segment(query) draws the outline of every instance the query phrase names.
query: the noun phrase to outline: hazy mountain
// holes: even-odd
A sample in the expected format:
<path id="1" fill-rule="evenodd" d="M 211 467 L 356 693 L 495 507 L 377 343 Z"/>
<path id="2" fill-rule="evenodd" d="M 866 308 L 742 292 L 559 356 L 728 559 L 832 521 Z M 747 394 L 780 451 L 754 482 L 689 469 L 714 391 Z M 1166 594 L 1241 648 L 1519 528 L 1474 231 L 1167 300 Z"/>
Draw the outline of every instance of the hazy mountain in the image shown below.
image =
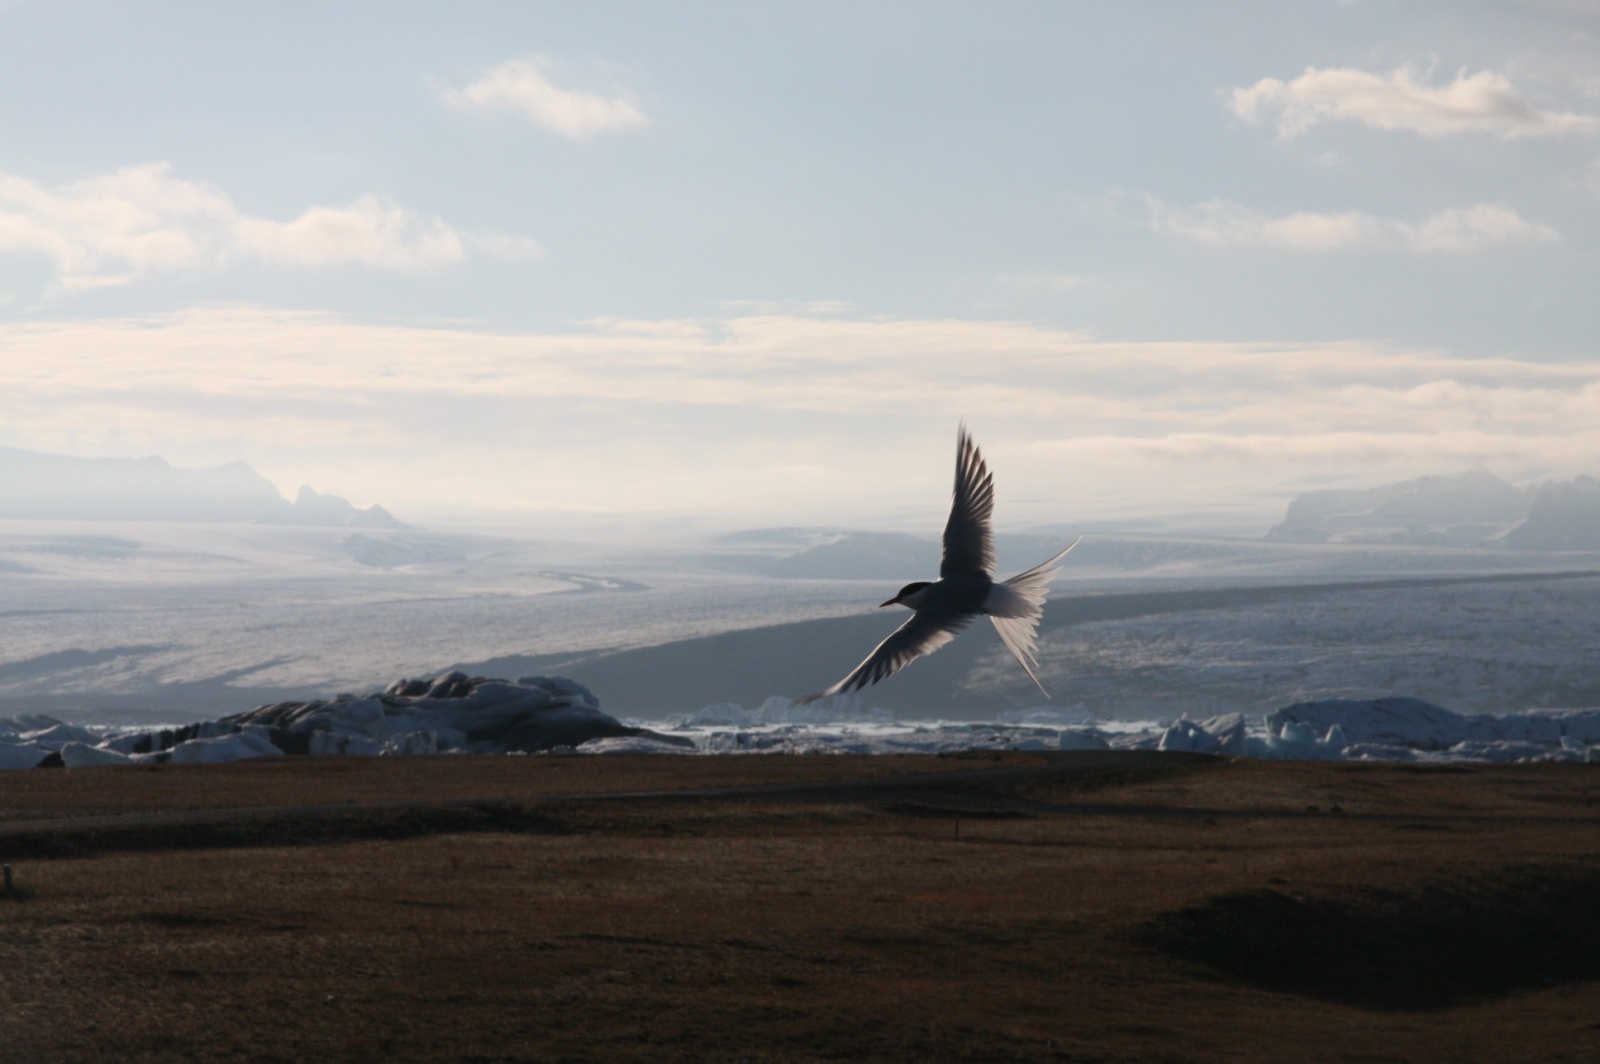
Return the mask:
<path id="1" fill-rule="evenodd" d="M 1526 520 L 1505 537 L 1506 545 L 1525 550 L 1600 550 L 1600 480 L 1589 476 L 1580 476 L 1571 481 L 1546 483 L 1536 490 Z"/>
<path id="2" fill-rule="evenodd" d="M 403 528 L 408 527 L 393 516 L 385 507 L 375 504 L 365 509 L 358 508 L 341 496 L 319 493 L 307 486 L 302 486 L 292 504 L 261 520 L 271 523 L 284 524 L 327 526 L 344 526 L 378 528 Z"/>
<path id="3" fill-rule="evenodd" d="M 900 533 L 849 532 L 833 540 L 770 562 L 766 569 L 770 575 L 788 577 L 848 579 L 927 578 L 938 571 L 941 549 L 938 541 Z"/>
<path id="4" fill-rule="evenodd" d="M 1529 494 L 1483 470 L 1457 474 L 1428 476 L 1394 484 L 1359 490 L 1319 490 L 1298 496 L 1289 504 L 1284 521 L 1269 532 L 1267 538 L 1291 542 L 1395 543 L 1446 546 L 1477 546 L 1503 536 L 1529 513 Z"/>
<path id="5" fill-rule="evenodd" d="M 360 510 L 339 496 L 320 494 L 304 486 L 293 503 L 285 500 L 273 484 L 243 461 L 202 469 L 177 468 L 160 457 L 124 458 L 81 458 L 0 447 L 0 518 L 225 522 L 246 521 L 293 524 L 404 527 L 379 505 Z"/>
<path id="6" fill-rule="evenodd" d="M 1474 471 L 1453 475 L 1433 476 L 1361 490 L 1319 490 L 1296 497 L 1289 505 L 1284 521 L 1269 532 L 1268 539 L 1302 543 L 1318 542 L 1469 547 L 1500 546 L 1530 551 L 1600 550 L 1600 481 L 1588 475 L 1521 490 L 1486 472 Z"/>

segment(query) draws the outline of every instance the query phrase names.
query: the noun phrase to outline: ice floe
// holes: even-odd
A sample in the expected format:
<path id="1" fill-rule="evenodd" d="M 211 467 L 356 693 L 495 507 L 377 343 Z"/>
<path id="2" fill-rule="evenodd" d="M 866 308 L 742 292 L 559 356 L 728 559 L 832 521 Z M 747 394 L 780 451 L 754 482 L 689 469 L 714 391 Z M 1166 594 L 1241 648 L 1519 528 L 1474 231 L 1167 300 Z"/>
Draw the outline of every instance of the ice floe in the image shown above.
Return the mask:
<path id="1" fill-rule="evenodd" d="M 1600 761 L 1600 709 L 1538 710 L 1525 713 L 1463 715 L 1421 699 L 1399 697 L 1364 700 L 1346 699 L 1299 703 L 1265 714 L 1226 713 L 1200 720 L 1184 718 L 1160 722 L 1099 720 L 1081 710 L 1046 707 L 1002 713 L 991 722 L 899 721 L 882 709 L 859 710 L 853 718 L 837 707 L 827 710 L 827 719 L 805 720 L 792 715 L 788 700 L 770 699 L 754 712 L 729 704 L 713 706 L 657 729 L 693 742 L 695 749 L 707 753 L 933 753 L 971 749 L 1038 750 L 1152 749 L 1271 759 L 1314 760 L 1496 761 Z M 624 747 L 609 741 L 579 745 L 578 752 L 616 752 Z"/>
<path id="2" fill-rule="evenodd" d="M 410 756 L 449 753 L 502 754 L 607 754 L 640 753 L 729 754 L 924 754 L 976 750 L 1027 751 L 1149 749 L 1269 759 L 1439 761 L 1600 761 L 1600 708 L 1540 709 L 1522 713 L 1465 715 L 1417 698 L 1335 699 L 1296 703 L 1266 714 L 1228 713 L 1197 720 L 1119 721 L 1097 719 L 1080 708 L 1045 706 L 1001 713 L 992 722 L 908 720 L 853 696 L 801 706 L 776 695 L 752 710 L 732 703 L 716 704 L 672 721 L 619 720 L 603 713 L 589 689 L 562 677 L 525 677 L 514 682 L 453 673 L 427 680 L 400 680 L 371 695 L 274 704 L 214 721 L 152 731 L 125 732 L 65 723 L 37 715 L 0 721 L 0 768 L 85 767 L 156 761 L 201 765 L 292 754 L 332 756 Z"/>

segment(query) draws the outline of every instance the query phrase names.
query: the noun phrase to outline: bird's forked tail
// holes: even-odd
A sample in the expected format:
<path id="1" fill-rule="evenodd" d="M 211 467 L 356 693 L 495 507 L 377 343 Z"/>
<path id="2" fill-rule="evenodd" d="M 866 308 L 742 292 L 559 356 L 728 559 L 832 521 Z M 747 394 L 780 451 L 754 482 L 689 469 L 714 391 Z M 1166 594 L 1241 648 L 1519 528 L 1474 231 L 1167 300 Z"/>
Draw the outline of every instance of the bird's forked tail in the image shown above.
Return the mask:
<path id="1" fill-rule="evenodd" d="M 1046 698 L 1051 697 L 1035 674 L 1037 628 L 1047 597 L 1049 583 L 1058 569 L 1054 564 L 1081 541 L 1081 536 L 1057 555 L 1026 571 L 993 585 L 983 607 L 1006 646 Z"/>

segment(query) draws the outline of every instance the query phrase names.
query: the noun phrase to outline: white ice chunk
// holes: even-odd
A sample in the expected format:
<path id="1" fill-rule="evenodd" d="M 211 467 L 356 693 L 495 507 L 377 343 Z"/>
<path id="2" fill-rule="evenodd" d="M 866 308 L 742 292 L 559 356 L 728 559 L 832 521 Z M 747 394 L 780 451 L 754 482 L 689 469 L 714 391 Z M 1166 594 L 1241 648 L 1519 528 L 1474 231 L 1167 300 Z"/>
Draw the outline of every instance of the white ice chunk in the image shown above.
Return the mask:
<path id="1" fill-rule="evenodd" d="M 384 756 L 395 755 L 411 756 L 436 754 L 439 750 L 438 737 L 433 731 L 416 731 L 407 734 L 394 736 L 385 743 L 381 752 Z"/>
<path id="2" fill-rule="evenodd" d="M 1061 731 L 1058 740 L 1058 748 L 1062 750 L 1106 750 L 1110 748 L 1108 743 L 1101 737 L 1090 731 L 1073 729 L 1068 728 Z"/>
<path id="3" fill-rule="evenodd" d="M 263 755 L 267 756 L 278 755 L 283 752 L 272 742 L 270 735 L 270 729 L 259 725 L 249 725 L 240 729 L 235 735 L 238 740 Z"/>
<path id="4" fill-rule="evenodd" d="M 1311 724 L 1302 722 L 1291 721 L 1284 723 L 1277 737 L 1286 743 L 1290 743 L 1307 745 L 1314 744 L 1318 741 L 1316 731 Z"/>
<path id="5" fill-rule="evenodd" d="M 1308 722 L 1286 721 L 1277 734 L 1268 734 L 1261 748 L 1249 743 L 1251 750 L 1261 749 L 1260 756 L 1275 759 L 1298 760 L 1323 760 L 1338 759 L 1341 749 L 1328 747 L 1318 737 L 1316 730 Z"/>
<path id="6" fill-rule="evenodd" d="M 150 737 L 148 732 L 132 732 L 108 738 L 99 743 L 98 747 L 129 755 L 133 755 L 135 746 Z"/>
<path id="7" fill-rule="evenodd" d="M 684 720 L 684 725 L 694 727 L 725 725 L 739 725 L 746 722 L 748 715 L 740 703 L 719 703 L 713 705 L 709 705 L 692 714 Z"/>
<path id="8" fill-rule="evenodd" d="M 1535 710 L 1528 712 L 1527 717 L 1536 720 L 1547 720 L 1559 727 L 1561 734 L 1577 739 L 1589 746 L 1600 744 L 1600 708 L 1583 708 L 1579 709 Z"/>
<path id="9" fill-rule="evenodd" d="M 615 737 L 590 740 L 577 747 L 578 752 L 584 754 L 694 754 L 699 752 L 696 748 L 640 736 L 631 737 Z"/>
<path id="10" fill-rule="evenodd" d="M 73 742 L 93 745 L 99 741 L 99 736 L 80 726 L 67 723 L 56 723 L 46 728 L 23 733 L 20 738 L 23 743 L 41 746 L 51 750 L 59 750 L 63 744 Z"/>
<path id="11" fill-rule="evenodd" d="M 1447 709 L 1415 698 L 1381 698 L 1370 700 L 1335 699 L 1295 704 L 1266 715 L 1269 732 L 1292 741 L 1300 741 L 1300 733 L 1287 734 L 1289 725 L 1307 725 L 1313 736 L 1325 734 L 1333 724 L 1340 724 L 1348 743 L 1372 742 L 1426 749 L 1443 749 L 1469 739 L 1492 739 L 1500 736 L 1484 733 L 1478 722 Z"/>
<path id="12" fill-rule="evenodd" d="M 589 688 L 566 677 L 531 676 L 518 678 L 517 685 L 540 688 L 555 695 L 569 699 L 571 704 L 579 704 L 592 709 L 599 709 L 599 702 Z"/>
<path id="13" fill-rule="evenodd" d="M 385 704 L 376 699 L 364 699 L 332 704 L 327 708 L 335 729 L 340 731 L 373 734 L 383 734 L 386 722 Z"/>
<path id="14" fill-rule="evenodd" d="M 1543 743 L 1553 745 L 1558 744 L 1564 734 L 1561 719 L 1549 715 L 1507 714 L 1496 717 L 1479 717 L 1470 719 L 1480 722 L 1480 738 Z"/>
<path id="15" fill-rule="evenodd" d="M 1460 743 L 1437 755 L 1424 755 L 1436 760 L 1460 761 L 1464 760 L 1506 763 L 1524 761 L 1553 760 L 1582 760 L 1583 752 L 1573 753 L 1558 745 L 1500 740 L 1472 740 Z"/>
<path id="16" fill-rule="evenodd" d="M 315 755 L 346 756 L 377 756 L 384 750 L 384 742 L 367 736 L 342 734 L 328 731 L 318 730 L 310 733 L 309 740 L 309 753 Z"/>
<path id="17" fill-rule="evenodd" d="M 63 745 L 59 752 L 66 767 L 73 768 L 107 765 L 127 765 L 134 762 L 127 755 L 112 749 L 91 745 L 81 742 L 68 742 Z"/>
<path id="18" fill-rule="evenodd" d="M 1345 746 L 1340 755 L 1347 760 L 1382 761 L 1413 761 L 1418 759 L 1417 752 L 1408 747 L 1387 744 L 1369 743 L 1356 743 Z"/>
<path id="19" fill-rule="evenodd" d="M 271 743 L 262 741 L 255 736 L 243 732 L 212 738 L 192 739 L 178 744 L 171 749 L 171 762 L 180 764 L 225 763 L 281 753 Z"/>
<path id="20" fill-rule="evenodd" d="M 1200 726 L 1216 739 L 1217 747 L 1215 752 L 1229 756 L 1246 756 L 1248 728 L 1245 716 L 1239 712 L 1216 716 L 1200 722 Z"/>
<path id="21" fill-rule="evenodd" d="M 1164 751 L 1181 751 L 1203 753 L 1214 753 L 1220 748 L 1216 738 L 1192 721 L 1182 719 L 1175 722 L 1164 731 L 1159 741 L 1157 748 Z"/>

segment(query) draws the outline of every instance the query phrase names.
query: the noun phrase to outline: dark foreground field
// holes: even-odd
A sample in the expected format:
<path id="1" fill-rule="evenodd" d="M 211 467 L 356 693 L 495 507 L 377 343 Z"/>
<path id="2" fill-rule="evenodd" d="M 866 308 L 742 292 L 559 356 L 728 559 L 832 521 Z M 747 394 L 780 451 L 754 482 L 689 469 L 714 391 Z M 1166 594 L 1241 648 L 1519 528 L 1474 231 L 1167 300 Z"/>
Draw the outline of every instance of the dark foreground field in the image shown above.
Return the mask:
<path id="1" fill-rule="evenodd" d="M 1232 762 L 1177 755 L 1013 755 L 954 758 L 476 758 L 321 760 L 0 774 L 0 856 L 14 868 L 15 892 L 0 898 L 0 1054 L 6 1060 L 286 1060 L 611 1061 L 616 1060 L 1597 1061 L 1600 1045 L 1600 767 L 1579 765 L 1439 767 Z"/>

